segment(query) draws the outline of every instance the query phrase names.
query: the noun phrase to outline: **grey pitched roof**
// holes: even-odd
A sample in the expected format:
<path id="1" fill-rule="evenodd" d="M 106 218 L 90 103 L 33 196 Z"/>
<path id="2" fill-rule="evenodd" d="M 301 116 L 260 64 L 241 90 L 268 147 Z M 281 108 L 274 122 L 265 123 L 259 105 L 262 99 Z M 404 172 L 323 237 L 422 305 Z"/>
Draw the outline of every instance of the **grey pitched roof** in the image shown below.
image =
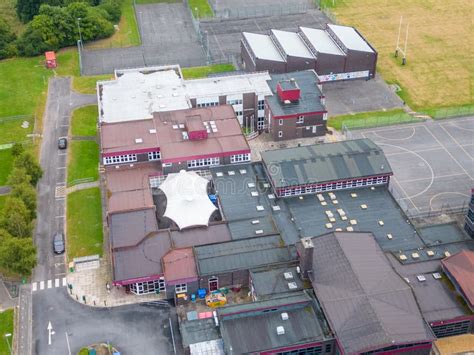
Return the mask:
<path id="1" fill-rule="evenodd" d="M 236 354 L 244 354 L 280 348 L 293 345 L 324 340 L 325 336 L 309 297 L 301 292 L 294 296 L 290 296 L 273 300 L 220 308 L 217 310 L 220 320 L 222 337 L 227 353 Z M 278 335 L 275 329 L 279 326 L 283 326 L 285 331 L 284 335 Z M 288 320 L 282 320 L 281 315 L 285 311 L 288 315 Z"/>
<path id="2" fill-rule="evenodd" d="M 423 319 L 410 287 L 392 268 L 371 233 L 346 233 L 340 232 L 313 238 L 312 280 L 313 287 L 332 329 L 335 333 L 346 353 L 355 353 L 377 349 L 392 345 L 432 340 L 433 336 Z"/>
<path id="3" fill-rule="evenodd" d="M 279 235 L 271 235 L 273 236 L 257 237 L 197 247 L 194 248 L 195 257 L 198 267 L 198 275 L 220 274 L 231 271 L 242 270 L 246 270 L 264 265 L 287 262 L 294 259 L 294 257 L 288 248 L 284 247 L 281 239 Z"/>
<path id="4" fill-rule="evenodd" d="M 220 335 L 218 329 L 215 324 L 213 318 L 204 318 L 206 319 L 187 320 L 181 321 L 179 324 L 180 331 L 182 339 L 183 347 L 187 347 L 194 344 L 206 341 L 216 340 L 220 338 Z"/>
<path id="5" fill-rule="evenodd" d="M 276 294 L 297 292 L 302 290 L 304 286 L 303 282 L 296 270 L 296 266 L 285 265 L 277 267 L 260 269 L 261 270 L 253 270 L 249 273 L 252 280 L 252 284 L 256 295 L 258 299 L 264 299 Z M 287 284 L 291 282 L 296 283 L 296 288 L 291 290 Z M 292 277 L 291 279 L 285 279 L 285 273 L 291 273 Z"/>
<path id="6" fill-rule="evenodd" d="M 347 141 L 268 151 L 261 153 L 262 159 L 276 188 L 304 184 L 319 183 L 384 174 L 391 174 L 392 170 L 382 150 L 370 139 L 359 139 Z"/>
<path id="7" fill-rule="evenodd" d="M 305 71 L 295 72 L 280 74 L 272 74 L 271 79 L 268 83 L 273 93 L 273 96 L 267 96 L 266 100 L 274 117 L 299 114 L 313 112 L 326 112 L 326 107 L 321 102 L 322 93 L 318 87 L 318 79 L 316 73 L 312 70 Z M 300 90 L 300 100 L 286 104 L 282 103 L 277 93 L 277 82 L 289 80 L 294 78 Z"/>
<path id="8" fill-rule="evenodd" d="M 113 249 L 116 248 L 138 245 L 137 244 L 142 240 L 150 233 L 158 230 L 158 226 L 154 208 L 150 208 L 141 210 L 121 213 L 115 213 L 109 216 L 109 224 L 111 245 Z"/>

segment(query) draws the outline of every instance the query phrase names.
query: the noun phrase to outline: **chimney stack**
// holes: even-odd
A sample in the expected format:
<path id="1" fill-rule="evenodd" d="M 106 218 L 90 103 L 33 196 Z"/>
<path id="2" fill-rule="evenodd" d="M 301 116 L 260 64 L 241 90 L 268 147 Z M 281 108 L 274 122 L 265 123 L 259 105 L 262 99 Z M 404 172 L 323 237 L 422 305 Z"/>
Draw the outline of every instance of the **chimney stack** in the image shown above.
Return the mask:
<path id="1" fill-rule="evenodd" d="M 300 243 L 297 243 L 297 250 L 300 260 L 300 264 L 302 275 L 304 279 L 308 279 L 308 271 L 312 271 L 312 264 L 314 244 L 313 243 L 312 238 L 309 237 L 301 238 Z"/>

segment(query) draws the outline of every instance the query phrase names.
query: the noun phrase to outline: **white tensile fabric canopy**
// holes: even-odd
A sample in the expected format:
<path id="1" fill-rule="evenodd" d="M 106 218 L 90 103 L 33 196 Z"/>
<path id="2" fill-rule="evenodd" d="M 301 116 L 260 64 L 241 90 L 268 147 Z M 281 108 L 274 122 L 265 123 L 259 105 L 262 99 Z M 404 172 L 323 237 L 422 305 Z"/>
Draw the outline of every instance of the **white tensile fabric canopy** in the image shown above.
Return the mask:
<path id="1" fill-rule="evenodd" d="M 163 183 L 158 187 L 165 193 L 167 200 L 167 204 L 164 216 L 174 221 L 180 229 L 195 226 L 207 226 L 211 215 L 217 209 L 208 197 L 207 188 L 208 181 L 194 172 L 188 172 L 183 170 L 178 173 L 169 174 Z"/>

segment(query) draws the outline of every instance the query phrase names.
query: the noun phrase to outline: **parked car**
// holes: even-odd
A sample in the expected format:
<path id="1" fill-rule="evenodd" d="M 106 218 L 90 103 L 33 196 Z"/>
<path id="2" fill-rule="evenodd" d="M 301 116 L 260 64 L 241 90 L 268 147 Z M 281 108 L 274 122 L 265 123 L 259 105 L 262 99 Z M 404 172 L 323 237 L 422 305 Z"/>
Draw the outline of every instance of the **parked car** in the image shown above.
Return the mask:
<path id="1" fill-rule="evenodd" d="M 53 237 L 53 250 L 55 254 L 60 254 L 64 253 L 65 249 L 65 242 L 63 233 L 57 232 Z"/>
<path id="2" fill-rule="evenodd" d="M 61 149 L 66 149 L 67 147 L 67 138 L 65 137 L 61 137 L 63 138 L 59 138 L 58 143 L 58 148 Z"/>

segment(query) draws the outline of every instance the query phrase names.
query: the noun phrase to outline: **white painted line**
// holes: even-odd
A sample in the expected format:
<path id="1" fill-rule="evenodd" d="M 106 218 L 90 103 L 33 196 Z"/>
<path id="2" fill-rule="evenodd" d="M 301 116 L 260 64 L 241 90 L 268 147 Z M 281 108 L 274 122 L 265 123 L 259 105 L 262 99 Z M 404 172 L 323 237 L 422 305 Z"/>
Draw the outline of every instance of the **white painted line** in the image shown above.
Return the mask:
<path id="1" fill-rule="evenodd" d="M 40 290 L 43 290 L 45 285 L 44 286 L 44 281 L 41 281 L 40 284 Z"/>
<path id="2" fill-rule="evenodd" d="M 67 169 L 66 168 L 66 167 L 58 167 L 57 170 Z"/>
<path id="3" fill-rule="evenodd" d="M 37 289 L 37 282 L 33 282 L 35 283 L 32 283 L 32 292 L 35 292 Z"/>
<path id="4" fill-rule="evenodd" d="M 66 277 L 63 277 L 62 282 L 62 286 L 66 286 L 67 284 Z"/>
<path id="5" fill-rule="evenodd" d="M 47 287 L 48 289 L 52 288 L 52 280 L 48 280 L 47 283 Z"/>
<path id="6" fill-rule="evenodd" d="M 55 288 L 59 287 L 60 281 L 59 279 L 55 279 Z"/>
<path id="7" fill-rule="evenodd" d="M 57 216 L 54 218 L 63 218 L 66 216 L 62 215 L 61 216 Z"/>
<path id="8" fill-rule="evenodd" d="M 58 153 L 59 156 L 63 156 L 67 155 L 67 153 Z"/>
<path id="9" fill-rule="evenodd" d="M 56 200 L 65 200 L 65 197 L 57 197 Z"/>

